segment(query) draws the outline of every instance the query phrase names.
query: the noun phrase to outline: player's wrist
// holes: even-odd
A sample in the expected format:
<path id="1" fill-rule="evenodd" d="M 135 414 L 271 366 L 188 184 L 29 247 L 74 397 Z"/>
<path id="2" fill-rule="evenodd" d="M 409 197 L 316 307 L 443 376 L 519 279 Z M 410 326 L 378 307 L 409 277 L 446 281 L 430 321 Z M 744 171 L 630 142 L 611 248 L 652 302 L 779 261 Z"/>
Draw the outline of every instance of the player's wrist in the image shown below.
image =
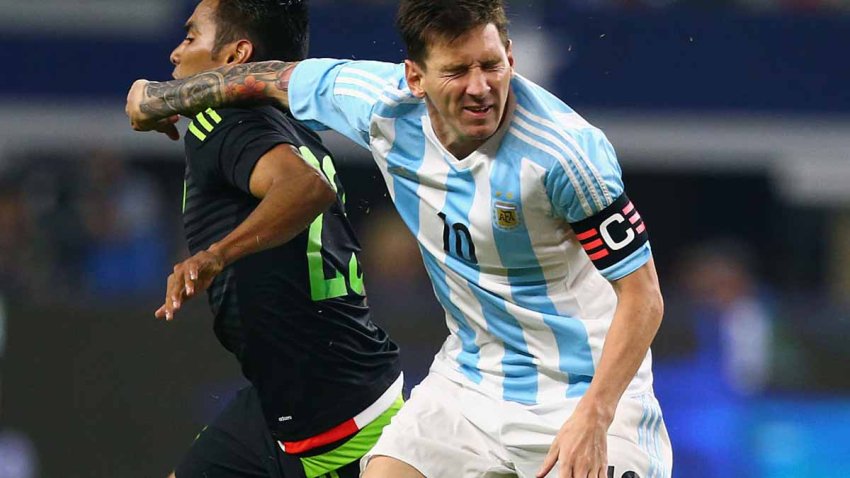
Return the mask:
<path id="1" fill-rule="evenodd" d="M 217 262 L 220 269 L 223 269 L 227 264 L 226 256 L 225 252 L 222 247 L 219 243 L 213 243 L 205 252 L 213 256 Z"/>
<path id="2" fill-rule="evenodd" d="M 608 427 L 613 421 L 617 406 L 617 401 L 607 400 L 591 395 L 587 395 L 581 399 L 575 411 L 576 414 L 582 414 L 589 420 L 594 423 Z"/>

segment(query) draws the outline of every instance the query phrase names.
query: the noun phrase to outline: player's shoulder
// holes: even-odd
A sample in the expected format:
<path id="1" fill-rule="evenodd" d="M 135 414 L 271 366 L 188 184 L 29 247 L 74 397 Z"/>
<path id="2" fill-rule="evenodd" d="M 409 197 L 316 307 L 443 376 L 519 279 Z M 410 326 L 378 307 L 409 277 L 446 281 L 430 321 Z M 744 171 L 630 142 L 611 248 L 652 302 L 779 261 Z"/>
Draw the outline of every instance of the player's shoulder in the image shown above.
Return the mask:
<path id="1" fill-rule="evenodd" d="M 288 115 L 276 107 L 269 105 L 260 105 L 249 107 L 230 107 L 214 109 L 208 109 L 207 112 L 217 114 L 221 119 L 221 125 L 225 127 L 240 124 L 249 121 L 257 123 L 266 123 L 270 124 L 279 123 L 288 123 L 291 119 Z"/>
<path id="2" fill-rule="evenodd" d="M 336 80 L 337 84 L 342 84 L 366 86 L 381 90 L 401 90 L 405 82 L 405 73 L 404 64 L 369 60 L 346 60 L 339 63 L 339 69 Z"/>
<path id="3" fill-rule="evenodd" d="M 512 81 L 512 87 L 516 100 L 513 124 L 522 140 L 523 147 L 537 151 L 541 157 L 549 157 L 548 166 L 578 162 L 594 161 L 593 157 L 600 153 L 598 145 L 609 144 L 603 131 L 588 121 L 559 98 L 539 85 L 519 75 L 515 75 Z"/>
<path id="4" fill-rule="evenodd" d="M 258 106 L 256 107 L 247 107 L 209 108 L 194 115 L 190 120 L 186 135 L 186 146 L 188 150 L 201 150 L 219 142 L 234 127 L 241 126 L 255 128 L 262 126 L 275 129 L 284 128 L 292 120 L 286 114 L 271 106 Z"/>
<path id="5" fill-rule="evenodd" d="M 512 84 L 513 89 L 517 98 L 517 108 L 520 115 L 548 126 L 552 129 L 556 129 L 573 134 L 601 134 L 601 130 L 589 122 L 562 100 L 541 86 L 519 75 L 515 75 Z"/>
<path id="6" fill-rule="evenodd" d="M 376 61 L 347 61 L 341 65 L 336 81 L 336 87 L 338 91 L 365 99 L 374 104 L 380 116 L 398 116 L 418 107 L 424 104 L 424 100 L 416 97 L 412 94 L 406 82 L 404 64 L 389 63 Z"/>

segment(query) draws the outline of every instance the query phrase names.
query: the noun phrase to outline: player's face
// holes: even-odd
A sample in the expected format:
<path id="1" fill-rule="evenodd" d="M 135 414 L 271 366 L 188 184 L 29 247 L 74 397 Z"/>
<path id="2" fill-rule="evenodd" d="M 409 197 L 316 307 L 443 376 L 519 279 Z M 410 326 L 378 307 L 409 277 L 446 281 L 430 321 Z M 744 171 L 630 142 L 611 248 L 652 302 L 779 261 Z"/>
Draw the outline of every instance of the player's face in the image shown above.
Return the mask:
<path id="1" fill-rule="evenodd" d="M 216 34 L 216 27 L 214 15 L 218 0 L 204 0 L 199 3 L 191 16 L 186 23 L 185 27 L 187 33 L 184 39 L 171 54 L 170 59 L 175 66 L 173 73 L 173 78 L 180 79 L 225 65 L 224 55 L 220 55 L 217 59 L 212 53 L 215 44 Z"/>
<path id="2" fill-rule="evenodd" d="M 408 72 L 415 70 L 419 77 L 408 75 L 408 80 L 413 93 L 426 98 L 432 124 L 440 140 L 451 152 L 465 156 L 476 149 L 495 133 L 503 118 L 508 98 L 514 63 L 510 46 L 503 43 L 497 28 L 492 23 L 471 30 L 454 41 L 437 41 L 429 45 L 425 68 L 408 61 Z"/>

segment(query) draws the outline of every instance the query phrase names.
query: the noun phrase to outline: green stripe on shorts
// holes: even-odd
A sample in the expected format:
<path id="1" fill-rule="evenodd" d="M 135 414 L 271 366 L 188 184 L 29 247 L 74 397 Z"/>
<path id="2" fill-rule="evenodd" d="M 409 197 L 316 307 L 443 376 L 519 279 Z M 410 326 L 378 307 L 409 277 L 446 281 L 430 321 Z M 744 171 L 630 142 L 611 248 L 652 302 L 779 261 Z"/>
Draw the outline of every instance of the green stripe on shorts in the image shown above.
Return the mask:
<path id="1" fill-rule="evenodd" d="M 315 478 L 327 474 L 359 459 L 369 451 L 377 442 L 384 428 L 396 414 L 404 403 L 403 399 L 400 395 L 393 404 L 382 414 L 361 430 L 345 443 L 336 449 L 320 455 L 300 458 L 307 478 Z"/>

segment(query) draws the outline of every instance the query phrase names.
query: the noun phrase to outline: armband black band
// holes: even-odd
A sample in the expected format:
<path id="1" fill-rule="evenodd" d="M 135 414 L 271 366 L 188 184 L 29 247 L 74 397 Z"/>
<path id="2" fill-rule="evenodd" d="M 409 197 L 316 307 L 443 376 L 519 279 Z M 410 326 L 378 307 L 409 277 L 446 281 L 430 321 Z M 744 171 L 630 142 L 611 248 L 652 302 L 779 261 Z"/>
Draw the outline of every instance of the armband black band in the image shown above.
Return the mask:
<path id="1" fill-rule="evenodd" d="M 640 215 L 624 192 L 613 203 L 597 214 L 581 221 L 571 224 L 578 240 L 598 270 L 606 269 L 616 264 L 637 250 L 648 241 L 648 234 L 644 223 Z"/>

